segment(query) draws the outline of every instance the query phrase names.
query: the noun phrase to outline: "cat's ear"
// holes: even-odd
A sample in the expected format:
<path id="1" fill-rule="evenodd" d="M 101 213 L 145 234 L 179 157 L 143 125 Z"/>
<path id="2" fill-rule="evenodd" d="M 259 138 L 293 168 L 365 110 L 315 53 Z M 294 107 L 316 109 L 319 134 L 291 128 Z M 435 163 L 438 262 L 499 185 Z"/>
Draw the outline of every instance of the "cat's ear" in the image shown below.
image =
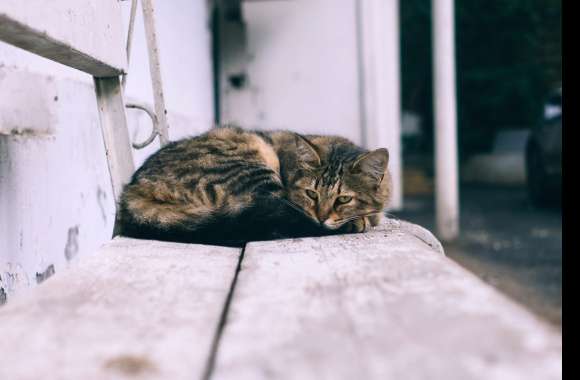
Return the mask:
<path id="1" fill-rule="evenodd" d="M 320 155 L 317 148 L 314 144 L 304 137 L 298 134 L 295 134 L 296 151 L 298 156 L 299 160 L 313 167 L 317 167 L 321 165 L 321 160 Z"/>
<path id="2" fill-rule="evenodd" d="M 380 148 L 360 155 L 352 165 L 351 169 L 355 172 L 361 172 L 374 178 L 380 182 L 384 176 L 385 172 L 386 172 L 389 159 L 389 154 L 388 150 L 384 148 Z"/>

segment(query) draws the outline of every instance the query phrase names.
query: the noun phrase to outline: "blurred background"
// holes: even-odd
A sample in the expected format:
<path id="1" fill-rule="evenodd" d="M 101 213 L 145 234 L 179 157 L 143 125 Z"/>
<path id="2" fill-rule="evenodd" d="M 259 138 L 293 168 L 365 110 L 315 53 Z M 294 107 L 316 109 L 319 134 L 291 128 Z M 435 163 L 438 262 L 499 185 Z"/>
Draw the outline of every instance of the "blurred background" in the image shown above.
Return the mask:
<path id="1" fill-rule="evenodd" d="M 482 278 L 557 326 L 561 326 L 562 292 L 561 139 L 561 108 L 562 64 L 561 41 L 561 1 L 533 1 L 504 0 L 484 2 L 455 1 L 457 103 L 460 194 L 460 234 L 454 242 L 445 243 L 446 254 Z M 396 215 L 434 230 L 434 129 L 432 75 L 431 2 L 422 0 L 400 1 L 402 82 L 404 209 Z"/>
<path id="2" fill-rule="evenodd" d="M 435 139 L 437 135 L 434 56 L 442 52 L 453 58 L 449 66 L 456 80 L 443 83 L 454 88 L 457 95 L 445 100 L 454 103 L 456 120 L 443 126 L 457 129 L 457 180 L 444 184 L 452 194 L 458 185 L 457 236 L 444 242 L 447 255 L 553 324 L 561 327 L 561 113 L 561 2 L 553 0 L 522 0 L 456 1 L 454 5 L 455 48 L 441 52 L 434 48 L 434 40 L 454 25 L 435 27 L 432 0 L 296 0 L 175 0 L 154 2 L 161 73 L 171 140 L 204 132 L 216 123 L 235 122 L 252 129 L 288 129 L 304 133 L 339 134 L 369 148 L 386 146 L 392 155 L 390 165 L 395 183 L 390 215 L 423 225 L 438 234 L 437 220 Z M 90 254 L 111 237 L 115 209 L 91 76 L 0 42 L 0 305 L 20 289 L 38 284 L 81 256 Z M 142 13 L 138 10 L 131 39 L 130 59 L 124 94 L 126 101 L 152 106 L 154 99 Z M 143 141 L 149 136 L 151 121 L 145 112 L 129 108 L 126 112 L 132 141 Z M 136 167 L 160 146 L 158 140 L 143 149 L 132 151 Z M 121 1 L 124 35 L 130 26 L 131 1 Z"/>

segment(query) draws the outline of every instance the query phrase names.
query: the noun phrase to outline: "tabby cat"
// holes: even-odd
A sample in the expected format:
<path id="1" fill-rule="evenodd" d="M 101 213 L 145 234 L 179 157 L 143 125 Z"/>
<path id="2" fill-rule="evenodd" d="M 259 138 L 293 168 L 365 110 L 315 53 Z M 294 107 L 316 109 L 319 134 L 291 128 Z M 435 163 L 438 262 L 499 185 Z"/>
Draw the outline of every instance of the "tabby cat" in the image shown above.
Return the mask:
<path id="1" fill-rule="evenodd" d="M 196 137 L 172 142 L 147 159 L 134 175 L 121 196 L 118 218 L 121 235 L 138 238 L 237 246 L 252 240 L 265 240 L 286 237 L 317 236 L 349 232 L 362 232 L 378 223 L 390 196 L 390 177 L 387 169 L 388 152 L 385 148 L 368 152 L 342 137 L 330 136 L 301 135 L 286 131 L 250 131 L 235 127 L 220 127 Z"/>

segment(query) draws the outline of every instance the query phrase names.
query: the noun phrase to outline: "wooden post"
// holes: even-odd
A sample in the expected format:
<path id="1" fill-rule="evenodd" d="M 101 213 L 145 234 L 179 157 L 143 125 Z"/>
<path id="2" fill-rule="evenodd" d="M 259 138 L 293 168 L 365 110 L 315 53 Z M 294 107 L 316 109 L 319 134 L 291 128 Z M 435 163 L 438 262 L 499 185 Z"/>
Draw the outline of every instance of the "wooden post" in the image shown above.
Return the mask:
<path id="1" fill-rule="evenodd" d="M 435 0 L 432 2 L 433 22 L 434 86 L 435 133 L 436 139 L 435 149 L 436 173 L 436 223 L 438 237 L 444 241 L 451 241 L 459 235 L 459 200 L 458 177 L 457 136 L 455 61 L 454 34 L 454 0 Z"/>
<path id="2" fill-rule="evenodd" d="M 129 181 L 134 170 L 134 166 L 125 113 L 125 108 L 122 96 L 122 89 L 119 77 L 110 77 L 108 78 L 94 78 L 94 82 L 101 125 L 113 190 L 114 195 L 116 200 L 118 200 L 124 185 Z"/>

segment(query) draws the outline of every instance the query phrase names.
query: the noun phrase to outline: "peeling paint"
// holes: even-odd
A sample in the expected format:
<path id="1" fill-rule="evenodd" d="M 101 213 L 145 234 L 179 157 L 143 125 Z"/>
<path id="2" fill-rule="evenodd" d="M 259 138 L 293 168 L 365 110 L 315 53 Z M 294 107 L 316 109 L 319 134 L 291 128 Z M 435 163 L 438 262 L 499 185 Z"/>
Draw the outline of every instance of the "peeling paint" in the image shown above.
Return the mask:
<path id="1" fill-rule="evenodd" d="M 3 287 L 2 286 L 3 282 L 2 281 L 2 276 L 0 276 L 0 306 L 6 303 L 7 299 L 7 295 Z"/>
<path id="2" fill-rule="evenodd" d="M 101 215 L 103 220 L 106 225 L 107 221 L 107 217 L 105 209 L 106 202 L 107 196 L 106 192 L 105 192 L 100 188 L 102 187 L 97 187 L 97 202 L 101 211 Z"/>
<path id="3" fill-rule="evenodd" d="M 10 262 L 6 262 L 5 266 L 0 266 L 0 273 L 3 274 L 0 280 L 0 287 L 2 287 L 7 294 L 11 294 L 21 288 L 25 288 L 31 285 L 30 284 L 29 277 L 20 264 L 14 264 Z"/>
<path id="4" fill-rule="evenodd" d="M 2 132 L 10 135 L 31 136 L 42 135 L 47 133 L 39 132 L 32 128 L 21 128 L 15 127 L 6 132 Z"/>
<path id="5" fill-rule="evenodd" d="M 0 306 L 6 303 L 7 301 L 7 297 L 6 293 L 3 288 L 0 287 Z"/>
<path id="6" fill-rule="evenodd" d="M 67 235 L 67 242 L 64 250 L 65 258 L 69 261 L 76 256 L 79 250 L 78 239 L 79 230 L 79 226 L 76 225 L 68 229 Z"/>
<path id="7" fill-rule="evenodd" d="M 50 264 L 42 273 L 36 273 L 36 280 L 37 284 L 39 284 L 46 280 L 48 278 L 55 274 L 54 264 Z"/>

